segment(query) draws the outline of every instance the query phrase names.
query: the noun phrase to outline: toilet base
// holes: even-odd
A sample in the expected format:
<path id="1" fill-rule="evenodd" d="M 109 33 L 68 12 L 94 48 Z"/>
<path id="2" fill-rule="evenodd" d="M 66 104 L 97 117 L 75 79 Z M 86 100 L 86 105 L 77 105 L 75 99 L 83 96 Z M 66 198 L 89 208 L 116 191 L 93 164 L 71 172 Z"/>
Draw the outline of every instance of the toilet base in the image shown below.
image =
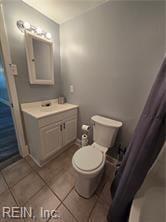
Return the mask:
<path id="1" fill-rule="evenodd" d="M 76 172 L 75 185 L 75 189 L 78 194 L 83 197 L 87 199 L 89 199 L 95 192 L 100 182 L 104 172 L 104 168 L 98 173 L 100 174 L 98 174 L 93 177 L 88 177 L 90 176 L 86 177 L 85 175 L 80 175 L 80 174 Z"/>

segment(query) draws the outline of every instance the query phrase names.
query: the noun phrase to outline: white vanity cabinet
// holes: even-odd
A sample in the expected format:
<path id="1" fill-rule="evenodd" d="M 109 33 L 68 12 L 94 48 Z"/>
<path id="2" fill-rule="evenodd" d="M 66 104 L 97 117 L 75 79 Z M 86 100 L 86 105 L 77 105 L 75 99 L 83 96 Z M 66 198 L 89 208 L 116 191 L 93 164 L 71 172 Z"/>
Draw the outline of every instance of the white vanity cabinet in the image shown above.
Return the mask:
<path id="1" fill-rule="evenodd" d="M 68 119 L 67 121 L 63 123 L 63 131 L 62 129 L 63 133 L 62 136 L 63 146 L 67 145 L 68 144 L 76 138 L 77 130 L 77 119 L 75 118 L 71 118 L 73 119 Z"/>
<path id="2" fill-rule="evenodd" d="M 77 131 L 77 120 L 76 116 L 72 116 L 71 119 L 69 118 L 64 121 L 57 122 L 50 124 L 47 126 L 41 128 L 40 131 L 41 140 L 42 146 L 42 156 L 43 158 L 47 158 L 54 154 L 54 153 L 58 151 L 63 147 L 64 147 L 69 144 L 76 139 Z"/>
<path id="3" fill-rule="evenodd" d="M 61 149 L 63 145 L 62 136 L 62 123 L 54 123 L 40 129 L 41 143 L 41 151 L 42 159 L 47 158 L 48 158 L 56 152 L 60 150 Z"/>
<path id="4" fill-rule="evenodd" d="M 31 115 L 27 112 L 23 111 L 24 120 L 25 124 L 27 139 L 27 141 L 29 148 L 30 155 L 36 163 L 40 166 L 41 166 L 54 156 L 60 153 L 65 149 L 67 149 L 68 145 L 75 141 L 77 137 L 77 117 L 78 107 L 75 106 L 74 108 L 70 109 L 64 110 L 60 112 L 57 111 L 55 114 L 48 115 L 41 118 L 37 118 Z"/>

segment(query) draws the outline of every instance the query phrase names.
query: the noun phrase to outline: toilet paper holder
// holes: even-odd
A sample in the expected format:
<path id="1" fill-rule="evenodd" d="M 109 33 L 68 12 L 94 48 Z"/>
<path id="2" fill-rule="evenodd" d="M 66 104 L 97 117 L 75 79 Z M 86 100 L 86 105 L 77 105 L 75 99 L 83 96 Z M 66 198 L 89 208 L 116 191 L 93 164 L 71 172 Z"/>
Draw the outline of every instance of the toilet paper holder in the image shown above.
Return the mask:
<path id="1" fill-rule="evenodd" d="M 90 130 L 90 126 L 88 125 L 82 125 L 82 128 L 81 126 L 82 131 L 84 131 L 88 132 Z"/>

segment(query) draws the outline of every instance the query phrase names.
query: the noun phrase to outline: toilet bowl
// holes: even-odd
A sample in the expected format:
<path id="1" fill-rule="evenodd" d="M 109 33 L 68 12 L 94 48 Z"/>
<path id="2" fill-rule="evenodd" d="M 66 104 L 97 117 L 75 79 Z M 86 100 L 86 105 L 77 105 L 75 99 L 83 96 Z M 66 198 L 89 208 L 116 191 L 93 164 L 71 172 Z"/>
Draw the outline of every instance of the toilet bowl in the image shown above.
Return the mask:
<path id="1" fill-rule="evenodd" d="M 93 195 L 96 190 L 101 179 L 104 171 L 104 169 L 106 158 L 106 153 L 109 147 L 113 146 L 118 130 L 122 125 L 122 123 L 118 121 L 113 120 L 100 116 L 94 116 L 92 117 L 93 125 L 93 137 L 94 143 L 91 145 L 83 147 L 76 151 L 72 159 L 72 164 L 75 171 L 75 188 L 76 190 L 79 194 L 80 195 L 85 198 L 89 198 Z"/>
<path id="2" fill-rule="evenodd" d="M 86 198 L 90 198 L 93 194 L 94 193 L 103 174 L 105 163 L 106 158 L 105 157 L 105 153 L 102 152 L 96 148 L 96 144 L 94 144 L 90 146 L 86 146 L 78 150 L 74 155 L 72 159 L 73 168 L 74 168 L 76 173 L 75 184 L 75 188 L 78 193 L 82 196 Z"/>

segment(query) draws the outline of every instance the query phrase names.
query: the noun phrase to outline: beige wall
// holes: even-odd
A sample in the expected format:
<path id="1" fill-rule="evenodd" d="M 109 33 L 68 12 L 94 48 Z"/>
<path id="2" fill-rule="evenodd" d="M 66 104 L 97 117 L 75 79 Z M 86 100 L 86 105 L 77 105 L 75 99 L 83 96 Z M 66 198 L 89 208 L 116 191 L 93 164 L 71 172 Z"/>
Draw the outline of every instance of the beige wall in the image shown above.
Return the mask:
<path id="1" fill-rule="evenodd" d="M 123 144 L 127 144 L 132 134 L 144 105 L 153 82 L 156 76 L 164 54 L 164 2 L 150 1 L 116 1 L 104 4 L 93 10 L 92 10 L 61 25 L 60 30 L 61 54 L 61 72 L 63 83 L 63 90 L 68 101 L 80 105 L 80 126 L 82 123 L 89 124 L 91 115 L 98 114 L 114 118 L 122 121 L 124 126 L 120 136 L 120 140 Z M 75 89 L 74 95 L 69 92 L 69 87 L 72 83 Z"/>
<path id="2" fill-rule="evenodd" d="M 91 115 L 99 114 L 123 121 L 124 126 L 118 138 L 122 143 L 127 144 L 132 134 L 160 65 L 164 54 L 164 30 L 165 26 L 164 19 L 164 1 L 115 1 L 104 4 L 88 12 L 65 23 L 60 26 L 60 41 L 59 38 L 59 25 L 49 19 L 24 3 L 20 0 L 6 0 L 4 6 L 5 17 L 13 63 L 17 65 L 19 74 L 16 78 L 16 83 L 20 102 L 27 102 L 54 98 L 64 93 L 68 101 L 80 105 L 79 128 L 82 123 L 89 124 Z M 55 47 L 54 62 L 55 60 L 55 86 L 33 86 L 29 84 L 26 57 L 24 43 L 24 37 L 17 28 L 16 23 L 19 19 L 27 21 L 36 26 L 40 26 L 45 30 L 52 34 Z M 69 90 L 70 85 L 74 85 L 75 91 L 72 95 Z M 60 42 L 61 44 L 61 62 L 60 59 Z M 81 133 L 79 130 L 79 137 Z"/>
<path id="3" fill-rule="evenodd" d="M 12 62 L 17 65 L 18 72 L 19 74 L 16 78 L 16 85 L 20 102 L 28 102 L 41 100 L 52 99 L 57 97 L 60 93 L 61 88 L 60 69 L 60 52 L 59 29 L 59 25 L 48 18 L 31 7 L 24 3 L 20 0 L 5 0 L 3 5 L 4 7 L 5 21 L 7 29 L 10 47 L 12 59 Z M 54 67 L 55 83 L 53 86 L 35 85 L 29 85 L 28 70 L 26 56 L 25 47 L 24 36 L 17 27 L 15 23 L 19 20 L 26 21 L 37 27 L 41 27 L 42 29 L 52 34 L 52 39 L 54 43 Z"/>

